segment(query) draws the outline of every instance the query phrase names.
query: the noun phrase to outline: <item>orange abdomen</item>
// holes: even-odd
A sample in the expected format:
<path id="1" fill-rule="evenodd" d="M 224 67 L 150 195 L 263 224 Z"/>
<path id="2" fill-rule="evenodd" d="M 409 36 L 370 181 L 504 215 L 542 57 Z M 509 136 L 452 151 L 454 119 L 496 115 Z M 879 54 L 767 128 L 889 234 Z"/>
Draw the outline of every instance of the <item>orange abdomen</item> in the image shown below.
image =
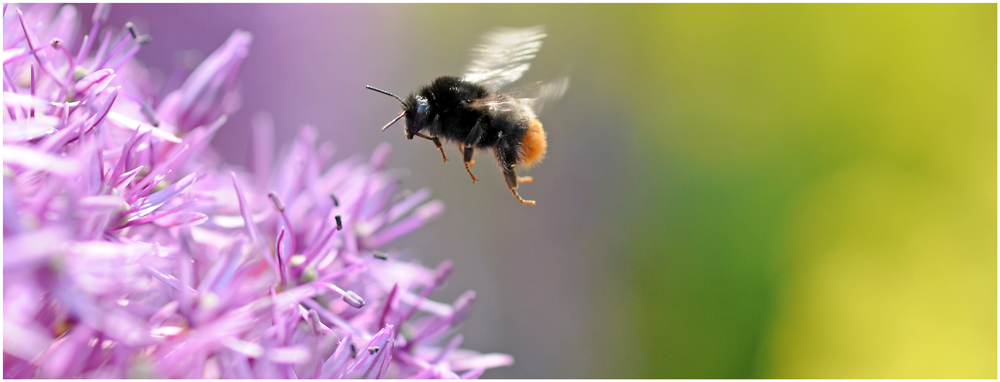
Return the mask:
<path id="1" fill-rule="evenodd" d="M 539 162 L 544 158 L 547 147 L 546 134 L 542 127 L 541 122 L 537 119 L 533 119 L 530 124 L 527 131 L 522 139 L 518 156 L 518 164 L 529 167 Z"/>

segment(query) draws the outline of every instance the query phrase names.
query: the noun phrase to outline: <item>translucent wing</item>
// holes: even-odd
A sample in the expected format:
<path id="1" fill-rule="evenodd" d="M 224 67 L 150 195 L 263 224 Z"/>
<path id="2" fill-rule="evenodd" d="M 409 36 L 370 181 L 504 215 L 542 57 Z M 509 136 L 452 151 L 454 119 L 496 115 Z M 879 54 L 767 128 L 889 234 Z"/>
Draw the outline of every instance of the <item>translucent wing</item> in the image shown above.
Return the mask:
<path id="1" fill-rule="evenodd" d="M 539 83 L 533 86 L 527 87 L 521 90 L 509 93 L 513 97 L 519 99 L 536 113 L 540 112 L 546 102 L 561 98 L 567 90 L 569 85 L 569 77 L 561 77 L 560 79 L 545 83 Z"/>
<path id="2" fill-rule="evenodd" d="M 507 93 L 503 93 L 494 98 L 487 98 L 478 100 L 471 105 L 472 108 L 483 109 L 488 108 L 494 111 L 504 111 L 525 110 L 532 113 L 539 113 L 545 102 L 554 100 L 563 96 L 568 88 L 569 84 L 569 77 L 563 77 L 550 82 L 541 82 L 516 90 Z"/>
<path id="3" fill-rule="evenodd" d="M 468 106 L 474 109 L 486 111 L 487 110 L 496 112 L 503 111 L 527 111 L 530 115 L 534 113 L 530 107 L 530 99 L 514 98 L 504 96 L 497 98 L 487 98 L 477 100 Z"/>
<path id="4" fill-rule="evenodd" d="M 496 90 L 520 78 L 529 67 L 528 61 L 534 57 L 541 46 L 541 41 L 546 35 L 542 26 L 537 26 L 528 28 L 516 29 L 506 28 L 496 30 L 484 36 L 483 43 L 473 49 L 474 58 L 466 71 L 465 80 L 481 84 Z"/>

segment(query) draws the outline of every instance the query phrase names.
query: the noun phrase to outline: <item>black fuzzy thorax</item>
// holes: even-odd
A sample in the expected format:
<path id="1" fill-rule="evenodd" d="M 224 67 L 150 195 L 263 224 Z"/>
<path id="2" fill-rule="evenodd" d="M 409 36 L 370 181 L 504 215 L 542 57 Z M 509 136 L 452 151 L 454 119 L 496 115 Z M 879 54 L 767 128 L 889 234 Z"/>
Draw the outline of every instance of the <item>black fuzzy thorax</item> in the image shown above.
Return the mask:
<path id="1" fill-rule="evenodd" d="M 510 101 L 506 96 L 481 85 L 450 76 L 441 76 L 407 98 L 404 103 L 408 134 L 416 130 L 459 144 L 464 144 L 470 140 L 470 133 L 478 121 L 480 125 L 480 133 L 473 146 L 480 149 L 491 148 L 500 150 L 516 148 L 525 134 L 531 118 L 508 108 L 491 108 L 487 102 L 497 102 Z M 417 120 L 417 95 L 428 101 L 428 110 L 421 119 Z"/>

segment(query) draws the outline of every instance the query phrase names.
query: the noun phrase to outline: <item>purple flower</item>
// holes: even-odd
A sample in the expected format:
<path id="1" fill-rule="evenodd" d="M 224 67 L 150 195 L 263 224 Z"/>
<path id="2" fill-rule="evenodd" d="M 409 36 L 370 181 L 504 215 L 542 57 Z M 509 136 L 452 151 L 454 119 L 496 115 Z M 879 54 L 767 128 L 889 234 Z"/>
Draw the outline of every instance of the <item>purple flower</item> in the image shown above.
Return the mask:
<path id="1" fill-rule="evenodd" d="M 173 91 L 165 97 L 158 110 L 158 116 L 175 124 L 183 130 L 187 130 L 209 123 L 222 115 L 228 114 L 236 110 L 240 103 L 239 94 L 234 90 L 239 70 L 252 42 L 252 35 L 248 32 L 236 30 L 221 47 L 205 59 L 203 63 L 196 68 L 178 90 Z"/>
<path id="2" fill-rule="evenodd" d="M 208 143 L 237 105 L 236 75 L 252 40 L 250 33 L 238 31 L 195 70 L 181 88 L 161 98 L 132 57 L 149 39 L 130 25 L 100 37 L 95 35 L 110 10 L 105 4 L 95 7 L 94 26 L 73 53 L 65 42 L 74 40 L 78 22 L 75 7 L 40 4 L 23 9 L 3 8 L 4 206 L 4 378 L 399 378 L 478 377 L 485 369 L 512 364 L 511 356 L 463 351 L 457 328 L 469 315 L 476 294 L 468 292 L 450 305 L 428 299 L 453 270 L 449 261 L 432 270 L 378 249 L 442 214 L 443 202 L 429 199 L 429 190 L 401 191 L 395 173 L 384 169 L 390 149 L 382 145 L 367 160 L 357 157 L 331 164 L 332 146 L 317 143 L 314 129 L 303 127 L 286 155 L 274 160 L 273 127 L 267 118 L 254 120 L 252 172 L 223 164 Z"/>

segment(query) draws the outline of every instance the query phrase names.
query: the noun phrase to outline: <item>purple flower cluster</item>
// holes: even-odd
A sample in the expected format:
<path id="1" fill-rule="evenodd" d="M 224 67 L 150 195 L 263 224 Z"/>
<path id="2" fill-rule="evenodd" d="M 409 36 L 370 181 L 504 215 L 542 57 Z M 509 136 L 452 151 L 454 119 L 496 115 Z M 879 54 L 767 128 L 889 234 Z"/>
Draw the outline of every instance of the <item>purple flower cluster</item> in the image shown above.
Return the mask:
<path id="1" fill-rule="evenodd" d="M 416 378 L 478 377 L 485 369 L 512 364 L 511 356 L 458 349 L 463 339 L 455 328 L 467 318 L 476 294 L 468 292 L 449 305 L 427 299 L 451 274 L 450 262 L 431 269 L 377 250 L 442 214 L 443 203 L 429 200 L 430 191 L 403 192 L 393 172 L 384 170 L 389 148 L 382 146 L 367 160 L 357 157 L 331 165 L 332 146 L 317 143 L 314 130 L 304 127 L 286 154 L 274 160 L 273 127 L 267 118 L 256 118 L 252 131 L 254 159 L 250 171 L 224 165 L 208 143 L 239 103 L 235 78 L 253 40 L 249 32 L 237 31 L 175 90 L 161 96 L 157 82 L 132 58 L 149 39 L 130 25 L 97 38 L 110 7 L 97 5 L 90 33 L 78 39 L 79 15 L 74 7 L 40 4 L 18 9 L 4 5 L 3 58 L 3 369 L 5 378 Z"/>

